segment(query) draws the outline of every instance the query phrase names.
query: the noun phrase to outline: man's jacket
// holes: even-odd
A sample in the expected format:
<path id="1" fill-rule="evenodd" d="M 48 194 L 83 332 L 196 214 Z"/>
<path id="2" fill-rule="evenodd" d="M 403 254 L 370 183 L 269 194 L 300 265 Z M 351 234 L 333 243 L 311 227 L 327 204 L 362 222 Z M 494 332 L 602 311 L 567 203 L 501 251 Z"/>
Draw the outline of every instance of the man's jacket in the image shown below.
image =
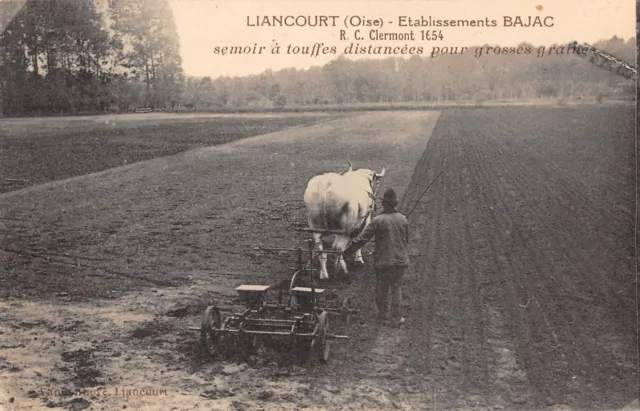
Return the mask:
<path id="1" fill-rule="evenodd" d="M 360 248 L 375 235 L 375 251 L 374 256 L 376 268 L 392 266 L 409 266 L 408 246 L 409 242 L 408 222 L 405 216 L 397 211 L 390 213 L 383 213 L 372 219 L 370 223 L 351 243 L 346 252 L 354 251 Z"/>

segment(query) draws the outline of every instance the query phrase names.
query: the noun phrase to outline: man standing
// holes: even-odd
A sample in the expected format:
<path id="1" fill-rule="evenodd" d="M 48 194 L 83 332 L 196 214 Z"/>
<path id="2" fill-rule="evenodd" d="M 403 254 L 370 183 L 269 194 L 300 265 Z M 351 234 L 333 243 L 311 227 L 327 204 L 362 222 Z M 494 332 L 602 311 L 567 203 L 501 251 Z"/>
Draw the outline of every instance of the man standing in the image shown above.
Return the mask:
<path id="1" fill-rule="evenodd" d="M 401 285 L 405 272 L 409 265 L 408 247 L 409 239 L 407 218 L 395 209 L 398 203 L 396 192 L 389 187 L 385 192 L 382 199 L 383 210 L 381 214 L 372 219 L 369 225 L 351 243 L 344 252 L 348 254 L 355 252 L 367 243 L 375 235 L 375 251 L 376 293 L 375 298 L 378 311 L 378 318 L 385 323 L 389 318 L 389 294 L 391 294 L 391 317 L 392 325 L 402 325 L 405 320 L 402 316 L 401 309 Z"/>

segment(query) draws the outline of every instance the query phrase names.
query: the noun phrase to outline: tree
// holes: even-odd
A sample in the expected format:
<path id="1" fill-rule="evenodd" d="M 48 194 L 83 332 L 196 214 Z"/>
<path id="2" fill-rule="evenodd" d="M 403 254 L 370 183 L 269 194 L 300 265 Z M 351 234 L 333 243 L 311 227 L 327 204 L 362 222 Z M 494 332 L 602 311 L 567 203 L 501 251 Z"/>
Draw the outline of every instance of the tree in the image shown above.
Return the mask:
<path id="1" fill-rule="evenodd" d="M 171 8 L 167 0 L 112 0 L 110 4 L 110 11 L 116 37 L 122 40 L 125 46 L 123 56 L 125 62 L 124 66 L 130 69 L 135 77 L 142 78 L 146 86 L 145 105 L 154 107 L 169 106 L 183 90 L 184 80 L 179 52 L 179 41 Z"/>
<path id="2" fill-rule="evenodd" d="M 110 42 L 109 34 L 103 29 L 101 17 L 95 8 L 92 0 L 28 0 L 0 36 L 0 86 L 5 96 L 2 111 L 17 114 L 24 112 L 74 112 L 81 108 L 94 110 L 105 105 L 105 95 L 99 89 L 110 81 L 110 71 L 102 61 L 117 47 Z"/>
<path id="3" fill-rule="evenodd" d="M 206 99 L 206 95 L 211 94 L 213 87 L 213 83 L 210 77 L 191 77 L 186 80 L 184 91 L 183 101 L 190 106 L 196 107 L 203 97 Z"/>

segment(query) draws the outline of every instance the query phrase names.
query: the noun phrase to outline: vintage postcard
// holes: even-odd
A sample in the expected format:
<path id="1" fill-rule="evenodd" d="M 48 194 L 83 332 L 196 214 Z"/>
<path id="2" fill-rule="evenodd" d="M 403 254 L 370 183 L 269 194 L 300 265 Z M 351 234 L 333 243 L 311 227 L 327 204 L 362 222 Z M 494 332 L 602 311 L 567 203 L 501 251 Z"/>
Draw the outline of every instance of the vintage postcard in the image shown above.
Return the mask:
<path id="1" fill-rule="evenodd" d="M 638 284 L 637 280 L 636 3 L 631 0 L 349 0 L 0 0 L 0 410 L 577 410 L 639 410 Z"/>

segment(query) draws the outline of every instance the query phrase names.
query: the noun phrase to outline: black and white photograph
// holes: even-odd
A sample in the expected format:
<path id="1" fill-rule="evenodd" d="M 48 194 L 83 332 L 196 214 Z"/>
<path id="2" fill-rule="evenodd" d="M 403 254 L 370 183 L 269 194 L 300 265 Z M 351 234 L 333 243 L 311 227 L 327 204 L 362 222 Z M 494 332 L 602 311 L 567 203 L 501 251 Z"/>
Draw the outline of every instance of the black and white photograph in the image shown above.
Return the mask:
<path id="1" fill-rule="evenodd" d="M 327 410 L 452 410 L 639 411 L 640 369 L 637 256 L 637 3 L 629 0 L 33 0 L 0 0 L 0 411 L 70 410 L 222 410 L 226 411 Z"/>

